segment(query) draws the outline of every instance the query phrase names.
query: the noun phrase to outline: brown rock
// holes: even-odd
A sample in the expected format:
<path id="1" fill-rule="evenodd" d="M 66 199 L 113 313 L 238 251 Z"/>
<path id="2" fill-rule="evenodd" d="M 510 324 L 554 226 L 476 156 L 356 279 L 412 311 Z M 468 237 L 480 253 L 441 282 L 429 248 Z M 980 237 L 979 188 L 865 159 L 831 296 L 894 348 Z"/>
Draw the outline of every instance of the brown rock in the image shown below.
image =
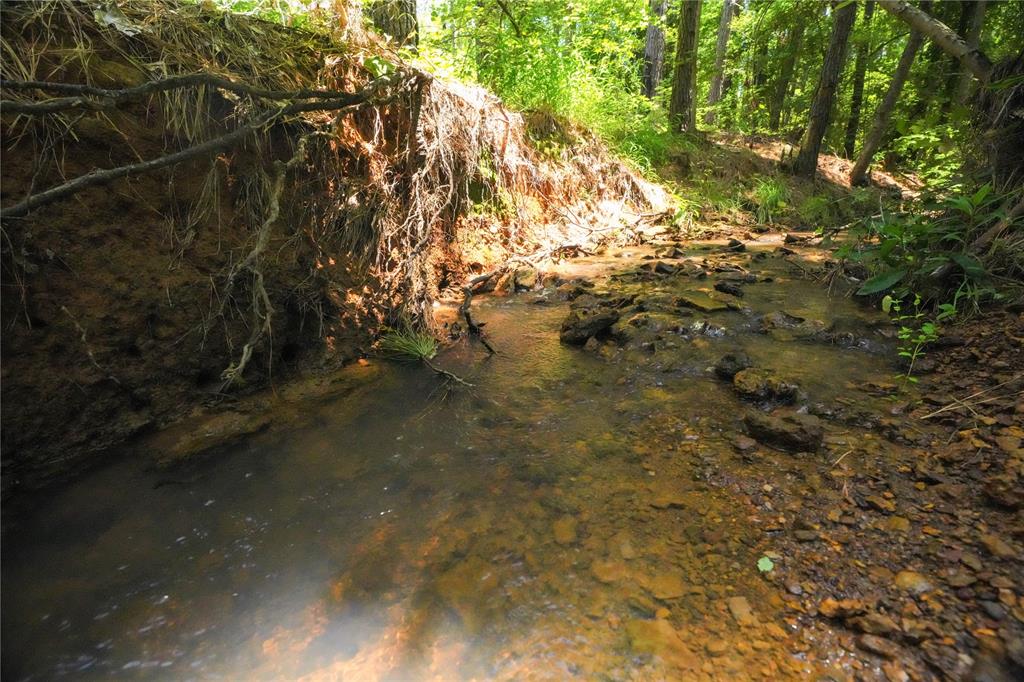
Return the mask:
<path id="1" fill-rule="evenodd" d="M 873 612 L 862 616 L 850 619 L 849 622 L 854 628 L 862 632 L 873 635 L 885 635 L 899 631 L 899 625 L 891 618 L 883 614 Z"/>
<path id="2" fill-rule="evenodd" d="M 932 583 L 924 576 L 919 573 L 909 570 L 903 570 L 896 574 L 894 581 L 894 585 L 898 588 L 916 594 L 921 594 L 929 591 L 933 589 Z"/>
<path id="3" fill-rule="evenodd" d="M 756 619 L 746 598 L 742 596 L 729 597 L 726 601 L 727 606 L 731 614 L 738 624 L 742 626 L 747 626 L 756 624 Z"/>
<path id="4" fill-rule="evenodd" d="M 575 517 L 568 515 L 563 515 L 553 523 L 553 532 L 555 540 L 558 544 L 565 546 L 575 543 L 577 539 L 577 527 L 578 523 Z"/>
<path id="5" fill-rule="evenodd" d="M 982 545 L 994 556 L 1000 558 L 1013 558 L 1018 556 L 1014 549 L 1010 545 L 997 535 L 991 534 L 982 534 L 979 539 Z"/>
<path id="6" fill-rule="evenodd" d="M 814 416 L 796 413 L 777 416 L 764 414 L 757 412 L 750 412 L 744 418 L 744 423 L 750 436 L 767 445 L 791 452 L 816 452 L 821 446 L 824 436 L 824 431 L 820 420 Z"/>
<path id="7" fill-rule="evenodd" d="M 869 652 L 883 657 L 887 659 L 895 659 L 899 657 L 900 649 L 896 644 L 884 638 L 868 634 L 864 634 L 857 638 L 857 643 L 859 647 Z"/>
<path id="8" fill-rule="evenodd" d="M 829 618 L 836 618 L 843 619 L 865 613 L 867 609 L 867 605 L 863 600 L 853 599 L 844 599 L 838 601 L 832 598 L 825 598 L 818 606 L 819 613 Z"/>
<path id="9" fill-rule="evenodd" d="M 696 670 L 700 663 L 698 657 L 689 649 L 669 623 L 665 620 L 645 620 L 635 619 L 625 622 L 625 629 L 631 650 L 638 654 L 647 654 L 657 656 L 670 666 L 684 670 Z"/>

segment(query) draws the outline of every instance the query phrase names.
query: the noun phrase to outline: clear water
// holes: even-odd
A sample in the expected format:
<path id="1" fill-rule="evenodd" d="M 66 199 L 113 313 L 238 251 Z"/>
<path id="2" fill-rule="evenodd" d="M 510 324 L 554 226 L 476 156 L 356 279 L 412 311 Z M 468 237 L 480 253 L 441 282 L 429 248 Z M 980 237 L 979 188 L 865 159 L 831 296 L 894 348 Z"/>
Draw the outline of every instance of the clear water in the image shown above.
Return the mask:
<path id="1" fill-rule="evenodd" d="M 802 280 L 777 258 L 753 266 L 777 281 L 747 285 L 744 310 L 692 316 L 725 327 L 724 335 L 669 336 L 665 350 L 588 351 L 560 344 L 556 333 L 569 304 L 535 294 L 474 302 L 474 309 L 500 353 L 489 359 L 479 346 L 458 343 L 436 360 L 476 385 L 450 390 L 424 367 L 388 364 L 350 394 L 296 405 L 273 429 L 215 457 L 176 485 L 157 485 L 165 477 L 129 460 L 89 475 L 57 493 L 3 539 L 3 679 L 295 679 L 324 680 L 653 678 L 693 674 L 763 678 L 800 677 L 818 665 L 789 654 L 776 587 L 761 578 L 755 564 L 770 542 L 750 521 L 768 512 L 732 490 L 727 480 L 746 466 L 732 445 L 747 406 L 707 370 L 724 352 L 744 348 L 756 361 L 798 381 L 813 401 L 834 401 L 852 383 L 889 380 L 888 358 L 865 350 L 777 339 L 756 332 L 758 314 L 781 309 L 818 320 L 848 319 L 865 326 L 863 309 Z M 609 257 L 573 264 L 574 272 L 596 275 L 643 261 Z M 729 597 L 745 596 L 759 623 L 739 628 L 727 605 Z M 711 289 L 712 281 L 676 280 L 629 286 L 637 290 Z M 673 635 L 645 644 L 643 624 L 665 622 Z M 710 642 L 726 642 L 727 654 L 710 653 Z"/>

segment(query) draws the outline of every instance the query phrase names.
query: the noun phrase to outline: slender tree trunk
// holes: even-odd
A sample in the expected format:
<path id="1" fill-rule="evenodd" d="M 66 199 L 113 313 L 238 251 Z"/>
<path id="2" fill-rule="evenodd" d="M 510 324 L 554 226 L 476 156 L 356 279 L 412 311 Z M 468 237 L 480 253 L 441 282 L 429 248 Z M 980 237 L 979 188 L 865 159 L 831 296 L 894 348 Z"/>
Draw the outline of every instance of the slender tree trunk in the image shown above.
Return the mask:
<path id="1" fill-rule="evenodd" d="M 972 10 L 969 24 L 966 30 L 965 41 L 970 49 L 977 50 L 980 43 L 980 37 L 987 7 L 987 0 L 976 0 L 972 3 Z M 955 89 L 953 98 L 956 103 L 961 105 L 966 103 L 970 93 L 972 82 L 972 74 L 968 71 L 962 69 Z"/>
<path id="2" fill-rule="evenodd" d="M 654 97 L 657 86 L 660 80 L 664 60 L 665 38 L 662 23 L 666 10 L 667 0 L 651 0 L 650 6 L 652 18 L 647 27 L 646 33 L 642 83 L 644 95 L 649 99 Z"/>
<path id="3" fill-rule="evenodd" d="M 876 0 L 881 7 L 909 25 L 913 29 L 919 31 L 932 40 L 944 51 L 957 59 L 982 83 L 987 83 L 992 71 L 992 61 L 976 46 L 971 46 L 947 26 L 927 13 L 910 5 L 904 0 Z"/>
<path id="4" fill-rule="evenodd" d="M 856 4 L 851 1 L 834 10 L 832 33 L 809 114 L 808 126 L 805 132 L 800 151 L 793 164 L 793 171 L 798 175 L 810 178 L 814 177 L 822 141 L 827 130 L 836 92 L 840 81 L 847 50 L 848 39 L 856 17 Z"/>
<path id="5" fill-rule="evenodd" d="M 669 120 L 674 131 L 691 132 L 696 129 L 696 69 L 699 21 L 702 0 L 683 0 L 680 9 L 675 66 L 669 112 Z"/>
<path id="6" fill-rule="evenodd" d="M 881 145 L 888 127 L 891 116 L 910 71 L 917 52 L 923 43 L 925 37 L 917 31 L 912 31 L 898 64 L 889 87 L 875 114 L 872 128 L 866 137 L 863 146 L 850 174 L 850 185 L 861 185 L 866 183 L 866 172 L 875 153 Z"/>
<path id="7" fill-rule="evenodd" d="M 733 0 L 724 0 L 717 35 L 715 59 L 708 99 L 708 107 L 713 107 L 722 99 L 725 61 L 734 8 L 738 9 L 739 5 Z M 710 124 L 714 123 L 716 114 L 712 108 L 705 115 L 705 123 Z"/>
<path id="8" fill-rule="evenodd" d="M 874 0 L 868 0 L 865 5 L 864 14 L 865 29 L 863 33 L 865 40 L 858 46 L 852 90 L 850 112 L 845 133 L 844 150 L 846 158 L 852 158 L 854 151 L 857 133 L 859 126 L 864 86 L 868 57 L 871 47 L 870 42 L 870 25 L 874 9 Z"/>
<path id="9" fill-rule="evenodd" d="M 772 131 L 778 130 L 781 116 L 800 52 L 804 28 L 803 23 L 799 23 L 788 31 L 786 52 L 781 64 L 780 72 L 770 106 L 770 115 L 769 126 Z"/>
<path id="10" fill-rule="evenodd" d="M 369 6 L 369 13 L 374 26 L 383 34 L 389 36 L 399 47 L 411 47 L 415 48 L 418 44 L 418 26 L 416 10 L 416 0 L 376 0 Z"/>

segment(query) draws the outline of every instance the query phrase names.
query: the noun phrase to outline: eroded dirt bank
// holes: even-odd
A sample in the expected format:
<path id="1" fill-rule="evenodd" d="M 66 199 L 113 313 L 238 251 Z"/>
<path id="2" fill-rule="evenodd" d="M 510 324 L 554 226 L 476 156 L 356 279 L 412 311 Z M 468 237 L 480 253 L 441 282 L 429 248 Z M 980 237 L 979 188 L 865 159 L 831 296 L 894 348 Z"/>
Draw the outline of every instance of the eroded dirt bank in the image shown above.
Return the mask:
<path id="1" fill-rule="evenodd" d="M 87 188 L 51 204 L 4 218 L 2 331 L 3 491 L 31 488 L 101 462 L 130 438 L 211 406 L 222 408 L 243 395 L 304 376 L 329 373 L 362 354 L 382 324 L 432 324 L 431 303 L 448 288 L 458 289 L 468 277 L 540 250 L 585 242 L 596 225 L 571 226 L 567 214 L 591 215 L 606 198 L 646 212 L 657 190 L 610 157 L 596 140 L 540 114 L 525 120 L 483 90 L 442 82 L 407 66 L 374 39 L 343 26 L 340 35 L 314 34 L 242 16 L 229 18 L 201 3 L 128 3 L 113 24 L 83 2 L 8 3 L 2 8 L 4 52 L 23 56 L 2 62 L 7 104 L 0 125 L 5 147 L 0 193 L 4 210 L 96 169 L 117 169 L 208 144 L 274 112 L 295 93 L 315 90 L 312 111 L 256 126 L 252 134 L 185 163 Z M 64 109 L 37 115 L 31 107 L 53 100 L 59 86 L 94 88 Z M 220 80 L 138 94 L 139 89 L 181 73 Z M 342 102 L 321 111 L 314 102 Z M 41 81 L 56 85 L 14 87 Z M 544 155 L 532 142 L 543 139 Z"/>
<path id="2" fill-rule="evenodd" d="M 948 426 L 923 417 L 916 398 L 930 394 L 937 410 L 948 404 L 930 389 L 900 393 L 893 382 L 891 325 L 883 316 L 809 280 L 828 254 L 768 237 L 754 241 L 689 245 L 662 239 L 563 264 L 514 297 L 477 299 L 473 307 L 498 355 L 465 338 L 436 360 L 475 385 L 451 387 L 423 366 L 368 363 L 339 399 L 295 399 L 290 418 L 168 478 L 125 461 L 61 492 L 45 514 L 27 520 L 4 576 L 4 677 L 65 673 L 100 678 L 120 670 L 169 679 L 187 674 L 251 678 L 520 679 L 525 676 L 634 679 L 1012 680 L 1019 674 L 1022 619 L 1019 508 L 1019 394 L 998 366 L 955 381 L 1003 387 L 990 418 L 964 413 Z M 1006 481 L 1011 495 L 988 495 L 994 476 Z M 1020 316 L 1006 316 L 1006 332 L 1015 335 Z M 980 419 L 974 432 L 958 422 Z"/>

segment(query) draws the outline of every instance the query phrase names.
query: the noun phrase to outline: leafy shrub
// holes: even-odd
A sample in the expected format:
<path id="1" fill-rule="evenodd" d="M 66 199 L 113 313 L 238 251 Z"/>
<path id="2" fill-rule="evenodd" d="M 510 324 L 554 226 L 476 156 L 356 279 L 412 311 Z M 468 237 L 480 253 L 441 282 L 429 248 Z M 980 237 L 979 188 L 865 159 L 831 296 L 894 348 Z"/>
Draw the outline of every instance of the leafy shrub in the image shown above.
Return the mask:
<path id="1" fill-rule="evenodd" d="M 797 213 L 802 221 L 810 225 L 818 226 L 823 223 L 828 223 L 832 221 L 833 217 L 833 211 L 832 202 L 826 197 L 814 195 L 806 198 L 802 201 L 797 209 Z"/>
<path id="2" fill-rule="evenodd" d="M 872 295 L 890 292 L 895 299 L 906 299 L 914 292 L 920 292 L 932 303 L 951 301 L 956 310 L 969 301 L 973 305 L 986 298 L 999 298 L 1000 294 L 993 285 L 993 273 L 980 256 L 971 252 L 971 246 L 977 236 L 1002 216 L 999 207 L 1003 199 L 994 194 L 989 185 L 984 185 L 973 194 L 948 197 L 915 213 L 901 214 L 883 214 L 881 218 L 868 220 L 853 230 L 855 241 L 840 248 L 837 256 L 862 263 L 873 273 L 858 290 L 858 295 Z"/>

